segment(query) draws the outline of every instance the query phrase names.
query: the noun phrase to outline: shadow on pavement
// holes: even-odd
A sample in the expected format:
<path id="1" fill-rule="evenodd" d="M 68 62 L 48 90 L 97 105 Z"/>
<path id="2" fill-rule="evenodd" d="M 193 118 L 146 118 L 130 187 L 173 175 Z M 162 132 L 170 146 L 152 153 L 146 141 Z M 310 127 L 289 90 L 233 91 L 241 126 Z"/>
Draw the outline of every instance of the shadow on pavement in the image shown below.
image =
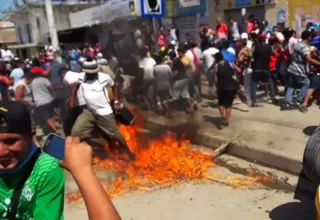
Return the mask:
<path id="1" fill-rule="evenodd" d="M 220 121 L 221 121 L 221 118 L 219 117 L 214 117 L 206 115 L 203 116 L 204 121 L 210 122 L 215 125 L 217 129 L 222 129 Z"/>
<path id="2" fill-rule="evenodd" d="M 302 172 L 300 173 L 296 189 L 294 196 L 294 200 L 295 199 L 299 201 L 283 204 L 276 207 L 271 211 L 269 215 L 270 219 L 275 220 L 284 220 L 288 219 L 293 220 L 316 220 L 315 196 L 318 185 L 308 180 L 306 176 Z"/>
<path id="3" fill-rule="evenodd" d="M 318 126 L 309 126 L 303 129 L 303 133 L 306 135 L 311 136 Z"/>

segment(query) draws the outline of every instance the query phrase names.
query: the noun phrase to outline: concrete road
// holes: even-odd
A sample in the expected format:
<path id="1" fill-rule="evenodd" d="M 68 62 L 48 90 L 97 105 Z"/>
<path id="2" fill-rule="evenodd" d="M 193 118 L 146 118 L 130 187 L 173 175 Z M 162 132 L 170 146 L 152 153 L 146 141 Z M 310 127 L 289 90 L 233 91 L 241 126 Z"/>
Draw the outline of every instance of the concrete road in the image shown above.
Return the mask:
<path id="1" fill-rule="evenodd" d="M 115 205 L 124 220 L 189 220 L 204 219 L 227 220 L 235 219 L 244 220 L 265 220 L 269 219 L 276 220 L 313 220 L 315 215 L 313 194 L 308 192 L 310 185 L 306 184 L 298 187 L 300 192 L 295 193 L 298 177 L 287 174 L 280 171 L 256 165 L 240 159 L 225 155 L 221 157 L 217 167 L 211 169 L 212 180 L 201 183 L 182 183 L 171 187 L 149 192 L 132 192 L 113 199 Z M 88 219 L 86 213 L 83 202 L 78 201 L 66 204 L 66 219 L 72 219 L 83 220 Z M 240 186 L 244 179 L 253 180 L 248 175 L 253 168 L 260 175 L 265 175 L 272 176 L 274 181 L 268 181 L 260 183 L 251 183 Z M 300 200 L 294 199 L 297 196 Z"/>

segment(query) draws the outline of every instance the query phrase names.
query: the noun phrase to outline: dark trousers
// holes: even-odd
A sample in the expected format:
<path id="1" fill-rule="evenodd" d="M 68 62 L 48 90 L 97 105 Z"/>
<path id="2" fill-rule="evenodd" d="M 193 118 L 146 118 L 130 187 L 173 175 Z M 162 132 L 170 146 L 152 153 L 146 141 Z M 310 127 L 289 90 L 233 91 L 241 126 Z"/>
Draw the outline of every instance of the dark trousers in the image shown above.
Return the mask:
<path id="1" fill-rule="evenodd" d="M 82 112 L 85 107 L 85 105 L 81 106 L 77 106 L 73 108 L 68 109 L 66 117 L 64 117 L 63 122 L 63 129 L 66 137 L 71 135 L 72 128 L 74 125 L 78 117 Z"/>
<path id="2" fill-rule="evenodd" d="M 270 71 L 264 70 L 253 70 L 251 88 L 251 94 L 252 104 L 255 104 L 256 102 L 257 93 L 257 89 L 259 82 L 268 83 L 269 88 L 270 96 L 273 102 L 275 99 L 275 86 L 273 78 L 277 76 L 273 76 Z"/>

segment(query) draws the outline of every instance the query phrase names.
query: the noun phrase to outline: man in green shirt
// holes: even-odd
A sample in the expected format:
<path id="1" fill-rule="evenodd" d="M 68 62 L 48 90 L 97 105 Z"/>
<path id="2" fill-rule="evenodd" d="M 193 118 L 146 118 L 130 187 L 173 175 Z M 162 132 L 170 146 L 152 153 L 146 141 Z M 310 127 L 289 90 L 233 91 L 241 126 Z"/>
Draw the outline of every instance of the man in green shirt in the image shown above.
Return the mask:
<path id="1" fill-rule="evenodd" d="M 27 107 L 22 103 L 11 101 L 2 101 L 0 104 L 0 219 L 5 219 L 30 220 L 34 219 L 39 220 L 59 220 L 64 219 L 63 215 L 64 201 L 64 173 L 63 169 L 59 167 L 58 161 L 52 157 L 40 151 L 32 142 L 32 137 L 34 133 L 32 132 L 30 115 Z"/>

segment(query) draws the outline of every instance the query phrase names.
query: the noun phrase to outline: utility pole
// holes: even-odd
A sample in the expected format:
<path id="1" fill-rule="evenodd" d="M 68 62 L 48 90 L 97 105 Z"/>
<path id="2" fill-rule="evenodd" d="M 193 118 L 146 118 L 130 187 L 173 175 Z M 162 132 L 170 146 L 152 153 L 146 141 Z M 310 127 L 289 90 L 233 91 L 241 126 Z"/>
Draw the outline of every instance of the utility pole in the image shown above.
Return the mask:
<path id="1" fill-rule="evenodd" d="M 45 0 L 45 4 L 47 17 L 48 24 L 50 33 L 51 41 L 52 46 L 56 49 L 60 49 L 59 46 L 59 44 L 57 32 L 55 24 L 54 15 L 52 5 L 52 0 Z"/>

